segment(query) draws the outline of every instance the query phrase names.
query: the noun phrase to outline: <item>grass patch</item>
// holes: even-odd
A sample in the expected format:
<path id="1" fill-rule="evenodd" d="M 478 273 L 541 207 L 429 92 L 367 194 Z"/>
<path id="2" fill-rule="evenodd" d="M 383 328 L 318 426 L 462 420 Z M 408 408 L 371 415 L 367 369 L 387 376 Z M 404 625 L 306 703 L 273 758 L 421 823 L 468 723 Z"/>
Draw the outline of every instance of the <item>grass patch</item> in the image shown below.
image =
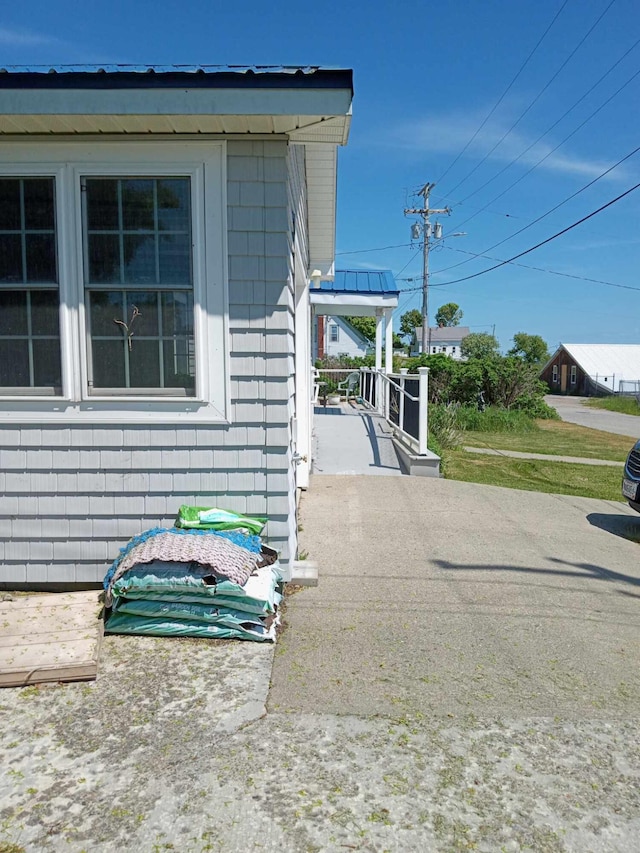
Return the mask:
<path id="1" fill-rule="evenodd" d="M 524 411 L 516 410 L 509 410 L 496 406 L 487 407 L 482 413 L 476 407 L 462 406 L 456 409 L 456 424 L 459 430 L 492 433 L 516 433 L 521 434 L 536 430 L 536 423 L 533 418 Z"/>
<path id="2" fill-rule="evenodd" d="M 636 401 L 635 397 L 621 396 L 612 396 L 610 397 L 588 399 L 584 404 L 592 408 L 602 409 L 631 415 L 640 416 L 640 404 Z"/>
<path id="3" fill-rule="evenodd" d="M 534 422 L 532 430 L 522 433 L 467 431 L 462 435 L 462 443 L 470 446 L 506 450 L 609 460 L 624 462 L 633 442 L 630 438 L 561 421 L 542 420 Z"/>
<path id="4" fill-rule="evenodd" d="M 519 459 L 497 456 L 480 456 L 460 450 L 454 450 L 447 453 L 447 479 L 479 483 L 538 492 L 573 495 L 623 502 L 620 488 L 622 471 L 616 468 L 584 465 L 569 463 Z"/>

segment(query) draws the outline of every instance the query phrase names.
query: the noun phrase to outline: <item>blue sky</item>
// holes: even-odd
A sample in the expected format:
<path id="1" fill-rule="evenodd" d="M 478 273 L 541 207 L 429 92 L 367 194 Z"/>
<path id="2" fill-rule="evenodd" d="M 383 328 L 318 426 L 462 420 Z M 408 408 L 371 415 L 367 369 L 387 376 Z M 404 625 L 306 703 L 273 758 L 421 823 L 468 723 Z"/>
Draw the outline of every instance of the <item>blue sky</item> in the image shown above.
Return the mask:
<path id="1" fill-rule="evenodd" d="M 410 223 L 402 209 L 415 203 L 414 191 L 427 182 L 436 182 L 431 204 L 454 208 L 451 216 L 441 218 L 446 232 L 466 231 L 466 236 L 447 239 L 431 252 L 431 308 L 455 300 L 474 331 L 494 331 L 505 350 L 518 330 L 542 335 L 552 349 L 560 342 L 640 343 L 640 189 L 550 243 L 520 259 L 517 263 L 552 270 L 561 275 L 510 265 L 466 281 L 447 284 L 496 264 L 475 254 L 506 260 L 574 223 L 640 182 L 640 151 L 600 179 L 600 175 L 640 145 L 640 10 L 636 0 L 464 0 L 453 4 L 341 1 L 304 4 L 287 0 L 272 5 L 249 0 L 236 4 L 136 0 L 24 2 L 4 6 L 0 19 L 0 64 L 108 63 L 318 64 L 355 69 L 354 117 L 349 145 L 340 151 L 337 243 L 339 268 L 392 268 L 404 290 L 399 311 L 419 306 L 421 251 L 410 243 Z M 527 227 L 558 204 L 558 209 Z"/>

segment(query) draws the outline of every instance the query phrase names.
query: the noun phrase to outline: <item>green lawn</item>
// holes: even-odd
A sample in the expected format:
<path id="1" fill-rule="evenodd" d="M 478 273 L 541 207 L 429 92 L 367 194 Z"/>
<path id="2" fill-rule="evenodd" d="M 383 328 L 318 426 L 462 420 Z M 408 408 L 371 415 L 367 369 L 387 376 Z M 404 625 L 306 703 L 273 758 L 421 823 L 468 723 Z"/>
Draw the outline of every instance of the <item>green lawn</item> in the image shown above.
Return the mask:
<path id="1" fill-rule="evenodd" d="M 634 397 L 618 396 L 600 398 L 593 398 L 583 403 L 590 407 L 602 409 L 633 415 L 640 416 L 640 406 Z"/>
<path id="2" fill-rule="evenodd" d="M 526 433 L 509 433 L 465 431 L 462 436 L 462 444 L 468 446 L 556 455 L 564 455 L 587 458 L 595 458 L 623 462 L 632 446 L 634 439 L 588 428 L 566 422 L 539 420 L 535 431 Z"/>
<path id="3" fill-rule="evenodd" d="M 446 478 L 451 479 L 547 493 L 566 494 L 624 502 L 621 493 L 622 465 L 620 468 L 535 460 L 526 460 L 497 456 L 482 456 L 459 450 L 446 452 Z M 524 450 L 529 449 L 519 445 L 510 449 Z"/>

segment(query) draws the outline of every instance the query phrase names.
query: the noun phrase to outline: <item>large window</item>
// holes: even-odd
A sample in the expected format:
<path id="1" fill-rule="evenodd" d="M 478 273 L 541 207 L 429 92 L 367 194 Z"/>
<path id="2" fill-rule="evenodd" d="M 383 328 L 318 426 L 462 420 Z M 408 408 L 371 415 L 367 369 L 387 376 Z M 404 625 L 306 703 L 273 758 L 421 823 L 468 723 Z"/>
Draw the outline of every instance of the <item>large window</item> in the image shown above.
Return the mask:
<path id="1" fill-rule="evenodd" d="M 0 148 L 0 418 L 13 423 L 55 422 L 142 423 L 228 422 L 229 413 L 227 325 L 226 166 L 225 142 L 106 139 L 7 140 Z"/>
<path id="2" fill-rule="evenodd" d="M 61 394 L 62 388 L 60 341 L 58 273 L 55 210 L 55 183 L 53 177 L 0 177 L 0 389 L 9 394 Z"/>
<path id="3" fill-rule="evenodd" d="M 195 364 L 193 318 L 193 292 L 190 179 L 185 177 L 104 178 L 86 177 L 82 182 L 84 206 L 85 280 L 90 341 L 89 386 L 94 393 L 139 393 L 144 392 L 193 395 L 195 391 Z"/>

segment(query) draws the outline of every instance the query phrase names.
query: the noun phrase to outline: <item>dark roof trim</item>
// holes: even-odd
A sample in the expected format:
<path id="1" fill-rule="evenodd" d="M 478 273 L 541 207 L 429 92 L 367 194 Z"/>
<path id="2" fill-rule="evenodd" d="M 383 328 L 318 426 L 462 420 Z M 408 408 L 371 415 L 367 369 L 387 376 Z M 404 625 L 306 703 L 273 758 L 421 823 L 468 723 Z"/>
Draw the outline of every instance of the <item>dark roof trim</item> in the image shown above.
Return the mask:
<path id="1" fill-rule="evenodd" d="M 177 65 L 173 66 L 155 65 L 144 66 L 132 65 L 106 65 L 100 66 L 63 65 L 59 66 L 7 66 L 0 69 L 0 89 L 131 89 L 188 88 L 217 89 L 240 88 L 291 89 L 349 89 L 353 95 L 353 73 L 351 69 L 331 69 L 312 66 L 301 67 L 281 66 L 253 66 Z"/>

